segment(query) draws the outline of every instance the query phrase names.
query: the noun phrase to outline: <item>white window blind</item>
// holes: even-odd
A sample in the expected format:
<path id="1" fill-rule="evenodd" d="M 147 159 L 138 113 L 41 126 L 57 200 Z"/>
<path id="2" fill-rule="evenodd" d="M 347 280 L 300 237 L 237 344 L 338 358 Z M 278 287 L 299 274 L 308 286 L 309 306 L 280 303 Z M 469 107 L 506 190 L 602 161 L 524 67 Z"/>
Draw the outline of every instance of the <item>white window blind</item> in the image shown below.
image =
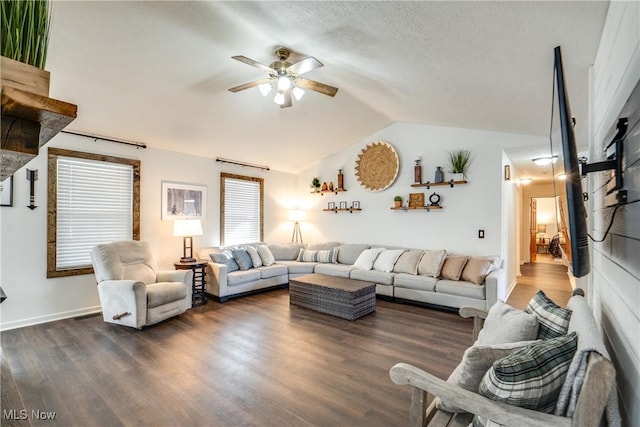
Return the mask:
<path id="1" fill-rule="evenodd" d="M 57 190 L 56 269 L 64 269 L 91 266 L 90 251 L 95 245 L 120 240 L 131 240 L 133 235 L 133 169 L 131 165 L 84 159 L 59 156 L 57 160 Z"/>
<path id="2" fill-rule="evenodd" d="M 261 241 L 261 183 L 251 180 L 236 179 L 227 177 L 224 180 L 224 234 L 223 239 L 224 245 L 233 245 L 243 243 Z"/>

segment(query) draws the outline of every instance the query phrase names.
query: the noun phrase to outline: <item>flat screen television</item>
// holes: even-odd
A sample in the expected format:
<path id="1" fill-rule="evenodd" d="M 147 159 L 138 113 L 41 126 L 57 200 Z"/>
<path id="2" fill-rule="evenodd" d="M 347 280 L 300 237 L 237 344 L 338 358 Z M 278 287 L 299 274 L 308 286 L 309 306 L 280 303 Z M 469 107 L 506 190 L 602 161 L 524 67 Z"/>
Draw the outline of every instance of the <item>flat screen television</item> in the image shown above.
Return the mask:
<path id="1" fill-rule="evenodd" d="M 564 181 L 565 203 L 562 203 L 563 213 L 567 223 L 565 225 L 569 235 L 565 251 L 573 277 L 581 277 L 587 275 L 590 271 L 590 262 L 586 212 L 583 199 L 583 192 L 581 180 L 580 164 L 574 131 L 574 122 L 571 114 L 565 81 L 561 51 L 559 46 L 554 49 L 554 83 L 557 89 L 554 104 L 554 115 L 552 119 L 552 154 L 561 154 L 566 179 Z M 561 181 L 557 178 L 559 171 L 555 170 L 554 183 L 558 192 L 558 185 Z M 560 132 L 556 132 L 558 127 Z"/>

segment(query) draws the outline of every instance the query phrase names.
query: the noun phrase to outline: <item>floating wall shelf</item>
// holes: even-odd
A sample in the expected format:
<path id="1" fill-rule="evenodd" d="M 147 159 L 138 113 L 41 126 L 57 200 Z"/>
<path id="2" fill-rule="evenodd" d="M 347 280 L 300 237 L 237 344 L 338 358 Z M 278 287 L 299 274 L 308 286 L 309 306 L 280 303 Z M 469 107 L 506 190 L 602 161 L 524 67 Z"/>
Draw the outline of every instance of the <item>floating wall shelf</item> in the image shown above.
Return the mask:
<path id="1" fill-rule="evenodd" d="M 438 210 L 442 209 L 442 206 L 425 206 L 421 207 L 398 207 L 400 208 L 395 207 L 389 208 L 392 210 L 402 211 L 415 210 L 423 211 Z"/>
<path id="2" fill-rule="evenodd" d="M 337 195 L 340 192 L 345 192 L 348 190 L 341 188 L 337 188 L 339 189 L 329 190 L 324 190 L 316 191 L 312 191 L 311 194 L 318 194 L 323 195 L 326 193 L 333 193 Z"/>
<path id="3" fill-rule="evenodd" d="M 362 210 L 361 208 L 340 208 L 330 209 L 326 208 L 322 210 L 326 212 L 332 212 L 336 213 L 341 212 L 350 212 L 348 213 L 358 212 Z"/>
<path id="4" fill-rule="evenodd" d="M 411 185 L 411 187 L 416 188 L 420 188 L 425 187 L 428 189 L 433 186 L 447 186 L 454 187 L 454 185 L 463 185 L 468 183 L 468 181 L 464 180 L 465 181 L 460 181 L 448 180 L 450 181 L 446 181 L 438 183 L 433 182 L 419 183 L 415 183 Z"/>

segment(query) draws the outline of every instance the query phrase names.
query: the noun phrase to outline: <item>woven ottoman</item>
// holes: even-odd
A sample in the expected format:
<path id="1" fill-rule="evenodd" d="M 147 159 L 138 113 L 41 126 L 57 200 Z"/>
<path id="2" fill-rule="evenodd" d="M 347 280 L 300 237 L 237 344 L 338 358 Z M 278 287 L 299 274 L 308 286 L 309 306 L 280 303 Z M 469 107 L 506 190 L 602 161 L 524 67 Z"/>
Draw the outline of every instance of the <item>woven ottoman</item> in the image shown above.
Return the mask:
<path id="1" fill-rule="evenodd" d="M 306 308 L 352 321 L 358 318 L 375 311 L 376 298 L 375 283 L 320 274 L 309 274 L 291 279 L 289 283 L 290 304 Z"/>

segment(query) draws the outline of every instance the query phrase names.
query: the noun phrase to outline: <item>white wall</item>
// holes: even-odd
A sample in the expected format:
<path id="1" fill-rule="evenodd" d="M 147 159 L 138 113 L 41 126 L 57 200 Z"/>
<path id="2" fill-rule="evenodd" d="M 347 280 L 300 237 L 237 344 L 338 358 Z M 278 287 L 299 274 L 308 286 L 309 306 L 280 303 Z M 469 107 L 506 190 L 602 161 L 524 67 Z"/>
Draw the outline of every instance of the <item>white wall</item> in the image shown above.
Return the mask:
<path id="1" fill-rule="evenodd" d="M 518 228 L 519 224 L 519 218 L 518 214 L 519 208 L 519 189 L 514 180 L 505 181 L 503 176 L 502 191 L 502 239 L 501 244 L 503 256 L 505 256 L 505 260 L 504 267 L 506 271 L 507 283 L 507 290 L 502 299 L 506 300 L 509 294 L 516 284 L 516 278 L 520 275 L 518 246 L 519 242 Z M 503 151 L 502 156 L 503 170 L 504 172 L 504 166 L 509 165 L 512 171 L 514 168 L 507 155 Z"/>
<path id="2" fill-rule="evenodd" d="M 441 127 L 404 123 L 395 123 L 335 154 L 324 159 L 314 166 L 300 173 L 298 180 L 301 197 L 298 203 L 307 209 L 307 218 L 301 225 L 305 244 L 330 240 L 404 246 L 435 249 L 440 248 L 472 255 L 499 254 L 506 260 L 515 254 L 502 244 L 504 236 L 502 199 L 503 183 L 503 148 L 541 143 L 538 137 L 477 130 Z M 358 154 L 369 144 L 379 140 L 388 142 L 395 147 L 400 159 L 400 171 L 394 184 L 384 191 L 372 192 L 365 189 L 355 179 L 355 164 Z M 414 158 L 421 155 L 423 167 L 423 182 L 433 181 L 436 166 L 446 166 L 446 151 L 455 149 L 470 149 L 473 155 L 468 175 L 469 184 L 455 187 L 412 188 Z M 442 211 L 392 211 L 393 197 L 398 194 L 405 199 L 413 192 L 425 192 L 425 201 L 434 191 L 441 196 Z M 322 181 L 336 181 L 339 167 L 344 171 L 346 192 L 333 195 L 310 194 L 309 184 L 315 175 Z M 360 201 L 362 212 L 354 213 L 322 212 L 329 202 Z M 485 239 L 478 239 L 478 229 L 485 230 Z M 506 289 L 500 289 L 498 297 L 506 297 Z"/>
<path id="3" fill-rule="evenodd" d="M 108 142 L 95 142 L 91 139 L 64 134 L 60 134 L 47 144 L 39 155 L 14 175 L 14 207 L 0 207 L 1 238 L 0 243 L 0 282 L 8 298 L 0 307 L 1 329 L 6 329 L 99 311 L 99 304 L 94 275 L 88 275 L 51 279 L 46 279 L 47 199 L 47 147 L 57 147 L 141 160 L 141 239 L 151 243 L 160 268 L 173 270 L 173 264 L 182 254 L 182 238 L 172 236 L 172 222 L 160 220 L 161 184 L 162 180 L 203 185 L 207 187 L 206 216 L 203 220 L 204 235 L 194 237 L 194 248 L 218 245 L 220 240 L 219 225 L 220 171 L 265 177 L 265 241 L 285 241 L 289 239 L 286 209 L 296 190 L 296 176 L 274 171 L 264 171 L 218 163 L 212 159 L 153 149 L 138 149 Z M 36 182 L 36 209 L 32 211 L 26 207 L 29 203 L 29 186 L 24 168 L 37 169 L 39 178 Z"/>
<path id="4" fill-rule="evenodd" d="M 640 296 L 640 272 L 638 258 L 640 235 L 640 205 L 636 203 L 620 209 L 610 236 L 602 243 L 593 243 L 592 248 L 592 270 L 588 293 L 595 316 L 601 326 L 617 371 L 617 383 L 621 398 L 621 408 L 626 426 L 640 426 Z M 593 70 L 590 89 L 591 95 L 590 161 L 602 160 L 603 145 L 608 143 L 607 134 L 615 124 L 631 92 L 640 80 L 640 3 L 612 1 L 610 6 Z M 590 174 L 590 180 L 593 191 L 590 204 L 590 232 L 597 237 L 602 236 L 612 214 L 612 208 L 607 207 L 604 202 L 605 197 L 601 185 L 603 178 L 602 174 Z M 625 187 L 629 193 L 630 200 L 637 200 L 640 193 L 639 163 L 640 129 L 636 126 L 635 132 L 631 132 L 625 147 Z M 635 105 L 631 108 L 638 113 L 639 106 Z"/>

